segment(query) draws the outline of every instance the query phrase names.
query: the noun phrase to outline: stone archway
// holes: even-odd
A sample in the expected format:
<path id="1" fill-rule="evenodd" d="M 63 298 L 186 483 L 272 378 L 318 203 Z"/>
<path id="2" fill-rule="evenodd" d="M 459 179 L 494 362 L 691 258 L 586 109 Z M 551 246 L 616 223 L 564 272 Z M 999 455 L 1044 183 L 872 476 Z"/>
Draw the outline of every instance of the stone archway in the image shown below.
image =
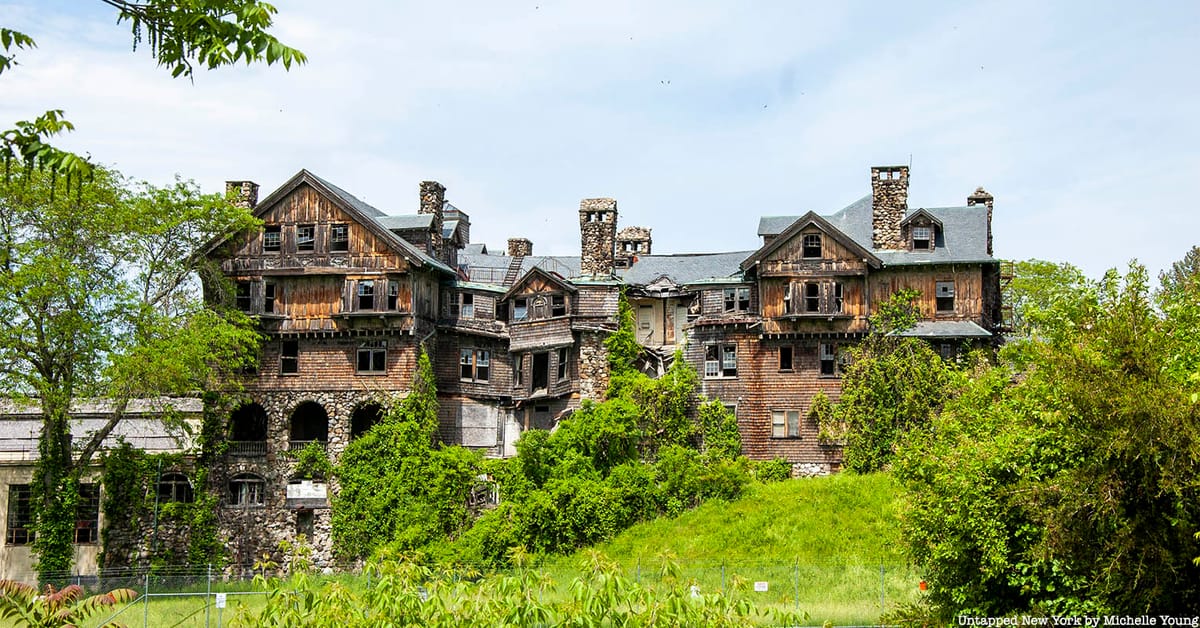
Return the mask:
<path id="1" fill-rule="evenodd" d="M 248 403 L 240 406 L 230 414 L 228 443 L 230 454 L 241 456 L 261 456 L 266 454 L 266 444 L 268 432 L 268 425 L 267 414 L 264 408 L 257 403 Z"/>
<path id="2" fill-rule="evenodd" d="M 289 450 L 301 449 L 311 442 L 318 442 L 324 445 L 328 440 L 329 418 L 324 406 L 314 401 L 307 401 L 298 405 L 292 412 L 290 421 Z"/>

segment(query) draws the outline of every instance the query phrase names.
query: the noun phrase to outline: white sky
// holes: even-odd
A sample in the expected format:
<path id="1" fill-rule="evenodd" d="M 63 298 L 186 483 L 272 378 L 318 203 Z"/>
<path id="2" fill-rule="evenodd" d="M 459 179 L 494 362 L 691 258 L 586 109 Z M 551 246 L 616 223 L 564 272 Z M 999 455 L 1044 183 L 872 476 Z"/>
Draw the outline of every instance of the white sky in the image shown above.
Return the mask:
<path id="1" fill-rule="evenodd" d="M 20 66 L 0 76 L 0 129 L 51 108 L 61 108 L 78 129 L 57 143 L 159 185 L 179 174 L 216 193 L 227 179 L 254 179 L 265 195 L 305 167 L 390 214 L 416 212 L 418 181 L 433 178 L 448 186 L 447 198 L 471 216 L 473 240 L 502 250 L 506 237 L 530 237 L 536 254 L 578 254 L 578 200 L 597 195 L 617 198 L 621 224 L 652 227 L 655 253 L 753 250 L 760 215 L 831 213 L 869 192 L 869 166 L 913 163 L 909 207 L 959 205 L 980 184 L 996 196 L 995 239 L 997 256 L 1071 261 L 1093 277 L 1136 257 L 1156 273 L 1200 242 L 1196 187 L 1200 180 L 1199 2 L 1112 3 L 1086 2 L 877 3 L 640 1 L 427 2 L 278 0 L 275 35 L 309 55 L 310 64 L 288 72 L 263 65 L 197 72 L 194 82 L 172 78 L 141 49 L 132 54 L 128 25 L 116 26 L 114 11 L 95 0 L 0 0 L 0 24 L 35 37 L 39 48 L 19 54 Z"/>

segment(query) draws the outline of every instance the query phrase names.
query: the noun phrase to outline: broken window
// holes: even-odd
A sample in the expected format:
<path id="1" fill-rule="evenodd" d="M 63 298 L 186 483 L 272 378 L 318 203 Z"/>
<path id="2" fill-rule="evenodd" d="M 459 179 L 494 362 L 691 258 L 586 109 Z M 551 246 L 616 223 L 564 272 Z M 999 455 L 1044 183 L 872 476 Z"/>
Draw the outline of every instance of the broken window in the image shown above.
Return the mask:
<path id="1" fill-rule="evenodd" d="M 772 410 L 772 438 L 795 438 L 800 436 L 800 410 Z"/>
<path id="2" fill-rule="evenodd" d="M 481 349 L 460 349 L 460 379 L 468 381 L 487 382 L 490 376 L 490 351 Z"/>
<path id="3" fill-rule="evenodd" d="M 783 346 L 779 348 L 779 370 L 784 371 L 793 371 L 793 348 L 790 346 Z"/>
<path id="4" fill-rule="evenodd" d="M 948 362 L 956 360 L 957 356 L 956 347 L 951 343 L 941 343 L 939 346 L 939 354 L 943 360 Z"/>
<path id="5" fill-rule="evenodd" d="M 736 345 L 715 345 L 706 345 L 705 368 L 705 378 L 736 377 L 737 373 Z"/>
<path id="6" fill-rule="evenodd" d="M 750 308 L 750 289 L 747 287 L 739 287 L 737 288 L 728 288 L 724 289 L 724 303 L 726 312 L 748 312 Z"/>
<path id="7" fill-rule="evenodd" d="M 832 313 L 842 313 L 844 305 L 843 288 L 843 284 L 839 283 L 833 283 L 832 286 L 833 290 L 832 309 Z"/>
<path id="8" fill-rule="evenodd" d="M 372 340 L 370 341 L 364 341 L 359 347 L 357 351 L 356 369 L 358 373 L 386 373 L 387 351 L 387 340 Z"/>
<path id="9" fill-rule="evenodd" d="M 370 280 L 363 280 L 358 282 L 357 291 L 358 302 L 357 309 L 361 311 L 369 311 L 375 309 L 374 300 L 375 291 L 374 282 Z"/>
<path id="10" fill-rule="evenodd" d="M 175 502 L 182 503 L 192 503 L 194 499 L 193 487 L 185 474 L 177 472 L 168 472 L 162 474 L 157 484 L 157 492 L 159 503 L 166 503 Z"/>
<path id="11" fill-rule="evenodd" d="M 330 250 L 336 252 L 343 252 L 348 251 L 349 245 L 349 225 L 345 224 L 332 224 L 330 234 Z"/>
<path id="12" fill-rule="evenodd" d="M 259 476 L 253 474 L 246 473 L 238 475 L 231 479 L 229 485 L 231 505 L 244 507 L 263 506 L 265 502 L 265 480 Z"/>
<path id="13" fill-rule="evenodd" d="M 387 304 L 386 306 L 389 311 L 397 311 L 398 309 L 399 284 L 398 280 L 392 279 L 387 282 Z"/>
<path id="14" fill-rule="evenodd" d="M 465 293 L 460 296 L 460 308 L 459 317 L 468 319 L 474 318 L 474 312 L 473 295 L 471 294 Z"/>
<path id="15" fill-rule="evenodd" d="M 514 365 L 514 372 L 515 384 L 520 387 L 524 382 L 524 372 L 525 354 L 519 354 L 515 356 Z"/>
<path id="16" fill-rule="evenodd" d="M 564 295 L 553 295 L 551 298 L 551 316 L 556 317 L 565 316 L 567 312 Z"/>
<path id="17" fill-rule="evenodd" d="M 824 343 L 819 344 L 819 356 L 820 372 L 822 376 L 832 376 L 836 375 L 836 352 L 834 344 Z"/>
<path id="18" fill-rule="evenodd" d="M 252 302 L 251 281 L 237 281 L 235 287 L 235 305 L 237 310 L 244 312 L 250 312 L 252 308 Z"/>
<path id="19" fill-rule="evenodd" d="M 820 284 L 816 283 L 806 283 L 804 286 L 804 311 L 808 313 L 816 313 L 821 311 L 820 304 Z"/>
<path id="20" fill-rule="evenodd" d="M 263 312 L 269 314 L 275 312 L 276 296 L 277 287 L 275 283 L 264 283 L 263 290 L 264 288 Z"/>
<path id="21" fill-rule="evenodd" d="M 298 373 L 298 340 L 282 340 L 280 350 L 280 374 L 294 374 Z"/>
<path id="22" fill-rule="evenodd" d="M 297 251 L 315 251 L 315 225 L 308 224 L 306 225 L 298 225 L 296 229 L 297 239 L 296 237 L 297 247 Z"/>
<path id="23" fill-rule="evenodd" d="M 512 321 L 525 321 L 528 317 L 528 301 L 524 298 L 514 299 L 513 306 L 513 312 Z"/>
<path id="24" fill-rule="evenodd" d="M 936 284 L 936 310 L 939 312 L 953 312 L 955 308 L 954 300 L 955 296 L 955 285 L 953 281 L 938 281 Z"/>
<path id="25" fill-rule="evenodd" d="M 313 539 L 314 527 L 314 511 L 306 509 L 302 510 L 298 510 L 296 516 L 296 533 L 298 537 L 301 536 L 308 540 Z"/>
<path id="26" fill-rule="evenodd" d="M 817 233 L 811 233 L 803 235 L 802 258 L 822 258 L 822 248 L 821 235 Z"/>
<path id="27" fill-rule="evenodd" d="M 912 248 L 915 250 L 927 250 L 931 249 L 932 231 L 930 227 L 912 227 Z"/>
<path id="28" fill-rule="evenodd" d="M 569 369 L 569 363 L 570 353 L 569 348 L 564 347 L 558 349 L 557 358 L 558 356 L 557 375 L 559 381 L 567 378 Z"/>
<path id="29" fill-rule="evenodd" d="M 93 544 L 98 543 L 100 495 L 100 489 L 97 483 L 79 484 L 79 497 L 76 504 L 75 515 L 74 544 Z"/>
<path id="30" fill-rule="evenodd" d="M 784 295 L 784 314 L 790 314 L 794 313 L 793 294 L 794 284 L 789 283 L 789 284 L 785 286 Z"/>
<path id="31" fill-rule="evenodd" d="M 279 252 L 281 249 L 281 229 L 279 225 L 268 225 L 264 227 L 263 236 L 263 252 Z"/>
<path id="32" fill-rule="evenodd" d="M 35 537 L 33 526 L 33 514 L 30 506 L 31 498 L 31 487 L 26 484 L 9 484 L 6 535 L 5 539 L 7 545 L 25 545 L 31 543 Z"/>

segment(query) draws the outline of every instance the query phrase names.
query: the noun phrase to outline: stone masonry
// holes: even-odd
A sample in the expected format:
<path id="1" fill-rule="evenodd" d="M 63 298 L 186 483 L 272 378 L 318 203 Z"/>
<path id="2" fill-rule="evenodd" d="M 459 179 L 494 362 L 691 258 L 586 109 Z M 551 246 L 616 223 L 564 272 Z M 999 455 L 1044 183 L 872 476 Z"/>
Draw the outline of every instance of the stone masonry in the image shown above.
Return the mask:
<path id="1" fill-rule="evenodd" d="M 908 174 L 908 166 L 871 167 L 872 199 L 873 206 L 872 223 L 873 244 L 875 248 L 889 250 L 902 250 L 904 246 L 900 227 L 907 209 Z"/>
<path id="2" fill-rule="evenodd" d="M 626 255 L 650 255 L 652 242 L 650 228 L 632 226 L 621 229 L 617 236 L 617 248 L 620 253 Z"/>
<path id="3" fill-rule="evenodd" d="M 508 256 L 513 257 L 523 257 L 533 255 L 533 245 L 532 241 L 526 238 L 509 238 L 507 241 L 507 248 Z"/>
<path id="4" fill-rule="evenodd" d="M 992 222 L 994 203 L 994 197 L 982 187 L 978 187 L 967 199 L 967 206 L 973 206 L 983 204 L 987 209 L 987 235 L 986 251 L 988 255 L 993 254 Z"/>
<path id="5" fill-rule="evenodd" d="M 233 203 L 239 207 L 252 209 L 257 205 L 259 186 L 255 183 L 251 181 L 226 181 L 226 196 L 233 195 L 237 200 Z"/>
<path id="6" fill-rule="evenodd" d="M 611 198 L 591 198 L 581 200 L 579 212 L 581 237 L 581 275 L 585 277 L 600 278 L 608 278 L 612 276 L 614 269 L 616 227 L 618 216 L 616 200 Z"/>
<path id="7" fill-rule="evenodd" d="M 433 219 L 430 229 L 430 256 L 436 259 L 444 260 L 442 227 L 443 229 L 443 208 L 446 188 L 441 184 L 435 181 L 421 181 L 420 186 L 420 200 L 418 214 L 431 214 Z"/>

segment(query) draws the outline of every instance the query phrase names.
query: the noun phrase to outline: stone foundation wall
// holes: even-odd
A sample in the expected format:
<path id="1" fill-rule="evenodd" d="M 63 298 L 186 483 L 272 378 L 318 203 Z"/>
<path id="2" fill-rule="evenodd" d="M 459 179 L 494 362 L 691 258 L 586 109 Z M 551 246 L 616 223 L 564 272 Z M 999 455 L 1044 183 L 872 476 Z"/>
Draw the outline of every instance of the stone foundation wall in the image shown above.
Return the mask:
<path id="1" fill-rule="evenodd" d="M 603 400 L 609 384 L 610 374 L 608 359 L 608 351 L 604 343 L 608 335 L 600 332 L 582 331 L 580 336 L 578 366 L 580 395 L 582 399 L 589 399 L 597 401 Z"/>

